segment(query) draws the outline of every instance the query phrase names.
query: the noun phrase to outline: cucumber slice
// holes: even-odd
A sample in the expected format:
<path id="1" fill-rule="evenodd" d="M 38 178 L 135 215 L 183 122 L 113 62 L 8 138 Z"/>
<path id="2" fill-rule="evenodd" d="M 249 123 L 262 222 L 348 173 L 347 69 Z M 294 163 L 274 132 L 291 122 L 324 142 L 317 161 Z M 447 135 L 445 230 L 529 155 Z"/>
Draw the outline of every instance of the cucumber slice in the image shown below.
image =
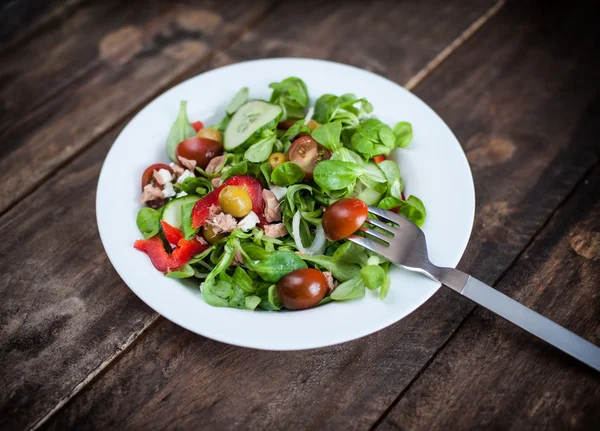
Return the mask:
<path id="1" fill-rule="evenodd" d="M 360 181 L 357 181 L 355 188 L 352 195 L 363 201 L 368 205 L 376 205 L 383 197 L 385 193 L 380 193 L 370 188 L 364 184 Z"/>
<path id="2" fill-rule="evenodd" d="M 183 228 L 182 217 L 181 209 L 184 204 L 197 201 L 201 198 L 198 196 L 190 195 L 174 199 L 167 203 L 164 208 L 161 216 L 161 220 L 163 220 L 172 226 L 180 230 L 184 229 Z"/>
<path id="3" fill-rule="evenodd" d="M 356 183 L 353 195 L 354 196 L 364 201 L 368 205 L 375 205 L 382 199 L 387 189 L 387 181 L 381 169 L 374 162 L 368 162 L 365 166 L 366 174 L 362 176 Z"/>
<path id="4" fill-rule="evenodd" d="M 282 109 L 280 106 L 258 100 L 254 100 L 246 103 L 237 110 L 231 119 L 225 131 L 223 138 L 223 143 L 225 150 L 231 151 L 243 144 L 253 135 L 257 132 L 261 131 L 265 126 L 272 124 L 282 115 Z"/>

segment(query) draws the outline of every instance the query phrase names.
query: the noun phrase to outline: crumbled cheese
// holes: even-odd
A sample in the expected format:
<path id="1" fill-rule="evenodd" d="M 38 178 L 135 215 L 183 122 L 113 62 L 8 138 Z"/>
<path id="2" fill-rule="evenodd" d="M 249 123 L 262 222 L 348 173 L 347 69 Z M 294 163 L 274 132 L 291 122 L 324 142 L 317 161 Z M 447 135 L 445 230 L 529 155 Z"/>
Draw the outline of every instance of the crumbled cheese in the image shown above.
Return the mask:
<path id="1" fill-rule="evenodd" d="M 194 177 L 194 175 L 190 170 L 186 170 L 178 177 L 177 182 L 178 184 L 182 184 L 185 179 L 192 177 Z"/>
<path id="2" fill-rule="evenodd" d="M 174 196 L 177 194 L 176 193 L 171 182 L 164 184 L 164 187 L 162 191 L 165 198 L 169 198 Z"/>
<path id="3" fill-rule="evenodd" d="M 244 231 L 251 229 L 256 226 L 259 222 L 260 221 L 257 215 L 253 211 L 248 214 L 248 215 L 238 222 L 237 227 L 238 228 L 243 230 Z"/>
<path id="4" fill-rule="evenodd" d="M 270 187 L 270 189 L 276 197 L 279 201 L 280 200 L 285 196 L 287 192 L 287 188 L 274 185 Z"/>
<path id="5" fill-rule="evenodd" d="M 184 191 L 180 191 L 182 192 L 177 193 L 176 197 L 179 198 L 179 197 L 183 197 L 188 195 L 189 194 Z"/>
<path id="6" fill-rule="evenodd" d="M 173 179 L 171 172 L 163 168 L 160 168 L 156 173 L 155 177 L 159 184 L 163 185 L 167 183 L 170 183 Z"/>

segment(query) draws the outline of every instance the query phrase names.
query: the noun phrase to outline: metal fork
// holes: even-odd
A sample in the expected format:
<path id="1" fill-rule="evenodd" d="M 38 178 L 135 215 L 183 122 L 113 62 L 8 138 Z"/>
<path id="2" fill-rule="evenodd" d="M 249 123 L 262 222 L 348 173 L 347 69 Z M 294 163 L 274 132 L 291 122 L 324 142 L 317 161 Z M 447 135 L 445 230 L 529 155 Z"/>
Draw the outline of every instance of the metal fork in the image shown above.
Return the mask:
<path id="1" fill-rule="evenodd" d="M 456 269 L 437 267 L 429 261 L 424 233 L 419 227 L 399 214 L 374 207 L 369 207 L 369 212 L 376 215 L 380 220 L 369 218 L 366 222 L 381 229 L 380 231 L 367 228 L 360 229 L 365 233 L 379 240 L 375 241 L 367 237 L 352 235 L 349 240 L 381 255 L 402 268 L 422 274 L 435 281 L 439 282 L 483 306 L 593 368 L 600 371 L 600 348 L 489 286 L 467 274 Z M 398 225 L 398 227 L 389 226 L 386 221 Z"/>

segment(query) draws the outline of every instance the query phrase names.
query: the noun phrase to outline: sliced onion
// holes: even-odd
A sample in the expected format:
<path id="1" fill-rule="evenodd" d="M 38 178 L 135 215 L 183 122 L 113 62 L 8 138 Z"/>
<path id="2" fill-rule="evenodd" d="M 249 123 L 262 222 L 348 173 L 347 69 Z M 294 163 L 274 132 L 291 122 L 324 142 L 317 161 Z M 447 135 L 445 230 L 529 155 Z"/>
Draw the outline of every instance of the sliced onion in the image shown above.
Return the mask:
<path id="1" fill-rule="evenodd" d="M 306 248 L 303 246 L 300 233 L 300 226 L 301 216 L 299 211 L 297 211 L 294 216 L 292 222 L 293 236 L 296 246 L 301 253 L 309 255 L 319 254 L 323 254 L 325 250 L 326 246 L 326 240 L 325 236 L 324 231 L 321 225 L 317 226 L 315 237 L 310 247 Z"/>
<path id="2" fill-rule="evenodd" d="M 314 114 L 314 107 L 311 106 L 308 111 L 304 120 L 304 124 L 305 126 L 308 125 Z"/>

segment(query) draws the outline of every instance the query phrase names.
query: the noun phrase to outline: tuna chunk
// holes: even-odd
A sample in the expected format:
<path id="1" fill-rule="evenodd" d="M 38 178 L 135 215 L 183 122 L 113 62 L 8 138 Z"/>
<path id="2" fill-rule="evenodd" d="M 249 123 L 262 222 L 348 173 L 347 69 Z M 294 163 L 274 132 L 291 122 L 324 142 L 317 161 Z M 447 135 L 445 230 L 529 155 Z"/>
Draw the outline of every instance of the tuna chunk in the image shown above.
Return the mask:
<path id="1" fill-rule="evenodd" d="M 330 271 L 324 271 L 323 274 L 324 275 L 327 282 L 328 290 L 329 294 L 330 293 L 337 287 L 337 283 L 334 279 Z"/>
<path id="2" fill-rule="evenodd" d="M 270 223 L 276 221 L 281 221 L 281 216 L 280 205 L 275 195 L 272 191 L 267 189 L 263 189 L 262 196 L 265 202 L 265 206 L 264 215 L 267 222 Z"/>
<path id="3" fill-rule="evenodd" d="M 179 156 L 178 155 L 178 159 L 182 165 L 193 172 L 195 171 L 196 165 L 197 164 L 195 160 L 186 159 L 186 158 Z"/>
<path id="4" fill-rule="evenodd" d="M 148 184 L 144 188 L 141 197 L 139 199 L 141 203 L 144 203 L 158 199 L 163 199 L 164 197 L 162 190 L 159 187 Z"/>
<path id="5" fill-rule="evenodd" d="M 176 177 L 178 177 L 182 175 L 186 170 L 186 169 L 179 165 L 174 163 L 170 163 L 170 167 L 171 167 Z"/>
<path id="6" fill-rule="evenodd" d="M 236 249 L 233 262 L 232 261 L 232 266 L 239 266 L 243 264 L 244 263 L 244 259 L 242 254 L 239 249 Z"/>
<path id="7" fill-rule="evenodd" d="M 237 221 L 232 215 L 221 212 L 217 206 L 213 205 L 209 210 L 210 212 L 208 217 L 207 222 L 213 229 L 214 233 L 227 233 L 233 231 L 237 226 Z"/>
<path id="8" fill-rule="evenodd" d="M 279 224 L 264 225 L 263 229 L 264 227 L 265 236 L 272 238 L 277 238 L 285 236 L 288 232 L 284 224 L 282 223 L 277 223 Z"/>
<path id="9" fill-rule="evenodd" d="M 219 175 L 211 180 L 211 184 L 216 188 L 220 186 L 221 184 L 221 176 Z"/>
<path id="10" fill-rule="evenodd" d="M 212 174 L 219 170 L 223 165 L 225 160 L 225 156 L 217 156 L 210 160 L 205 170 L 206 174 Z"/>

